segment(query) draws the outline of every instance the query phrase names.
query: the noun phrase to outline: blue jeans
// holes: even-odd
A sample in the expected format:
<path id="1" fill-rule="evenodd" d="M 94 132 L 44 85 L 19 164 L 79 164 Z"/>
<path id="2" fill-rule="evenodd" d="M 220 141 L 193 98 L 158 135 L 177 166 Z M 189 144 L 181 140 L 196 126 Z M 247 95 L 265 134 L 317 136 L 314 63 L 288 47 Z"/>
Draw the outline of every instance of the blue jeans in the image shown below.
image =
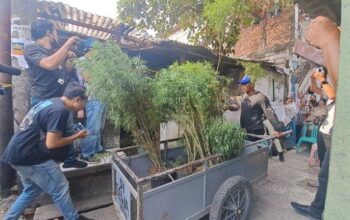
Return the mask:
<path id="1" fill-rule="evenodd" d="M 70 220 L 75 220 L 79 218 L 77 210 L 75 209 L 69 193 L 69 186 L 68 182 L 59 167 L 57 163 L 51 160 L 39 164 L 30 166 L 13 166 L 13 168 L 17 170 L 21 178 L 24 187 L 23 191 L 11 207 L 5 216 L 5 220 L 17 220 L 22 213 L 29 204 L 34 201 L 37 196 L 42 192 L 48 193 L 51 197 L 55 204 L 61 211 L 65 219 Z"/>
<path id="2" fill-rule="evenodd" d="M 76 161 L 76 155 L 74 150 L 74 146 L 72 145 L 70 145 L 69 150 L 67 157 L 64 162 L 67 163 L 71 163 L 75 161 Z M 74 134 L 75 125 L 74 124 L 73 114 L 70 114 L 70 116 L 68 120 L 68 127 L 69 133 Z M 30 97 L 31 105 L 31 107 L 33 107 L 39 103 L 43 101 L 48 100 L 46 99 L 34 97 Z"/>
<path id="3" fill-rule="evenodd" d="M 80 146 L 81 153 L 83 157 L 87 158 L 93 156 L 94 153 L 100 152 L 104 150 L 103 146 L 101 144 L 101 137 L 105 122 L 106 111 L 105 104 L 97 100 L 89 100 L 85 105 L 87 121 L 86 122 L 86 128 L 89 132 L 89 135 L 81 141 Z"/>

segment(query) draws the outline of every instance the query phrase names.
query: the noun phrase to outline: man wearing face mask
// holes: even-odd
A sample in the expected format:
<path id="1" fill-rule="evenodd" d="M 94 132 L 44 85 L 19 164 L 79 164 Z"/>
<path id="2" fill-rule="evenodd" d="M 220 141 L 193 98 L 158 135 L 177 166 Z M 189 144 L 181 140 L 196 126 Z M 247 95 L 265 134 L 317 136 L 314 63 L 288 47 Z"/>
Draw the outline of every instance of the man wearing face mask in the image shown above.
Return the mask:
<path id="1" fill-rule="evenodd" d="M 39 103 L 48 99 L 62 96 L 65 88 L 68 83 L 70 77 L 64 67 L 67 60 L 74 57 L 74 53 L 70 51 L 71 47 L 77 42 L 79 38 L 75 36 L 70 37 L 60 48 L 59 45 L 59 40 L 57 32 L 51 21 L 43 19 L 38 19 L 31 24 L 31 35 L 35 43 L 26 46 L 24 55 L 29 67 L 29 72 L 31 75 L 33 80 L 30 95 L 31 107 L 33 107 Z M 87 166 L 87 163 L 76 159 L 76 156 L 72 145 L 70 152 L 63 166 L 66 168 L 72 167 L 77 168 L 83 168 Z M 69 118 L 68 129 L 73 133 L 75 129 L 75 126 L 73 122 L 73 115 L 71 114 Z"/>
<path id="2" fill-rule="evenodd" d="M 74 36 L 68 39 L 63 46 L 59 48 L 57 31 L 51 21 L 40 19 L 32 23 L 31 28 L 31 37 L 36 42 L 25 47 L 25 58 L 29 66 L 29 72 L 32 76 L 33 80 L 30 97 L 31 97 L 31 107 L 42 101 L 46 100 L 50 98 L 62 96 L 64 89 L 68 82 L 68 77 L 63 67 L 64 62 L 71 54 L 70 49 L 78 39 L 78 37 Z"/>

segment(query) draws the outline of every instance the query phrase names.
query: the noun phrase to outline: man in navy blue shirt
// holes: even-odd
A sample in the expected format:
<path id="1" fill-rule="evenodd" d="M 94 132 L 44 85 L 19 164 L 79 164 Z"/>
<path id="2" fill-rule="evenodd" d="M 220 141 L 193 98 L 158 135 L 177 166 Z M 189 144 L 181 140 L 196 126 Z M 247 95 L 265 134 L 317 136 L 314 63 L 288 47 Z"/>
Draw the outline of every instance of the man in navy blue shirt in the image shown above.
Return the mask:
<path id="1" fill-rule="evenodd" d="M 21 178 L 24 187 L 23 191 L 9 210 L 6 215 L 5 220 L 11 220 L 18 219 L 21 214 L 25 209 L 41 192 L 45 192 L 49 194 L 56 205 L 61 211 L 65 219 L 73 220 L 86 218 L 78 215 L 70 197 L 68 182 L 59 167 L 58 162 L 65 159 L 69 150 L 69 145 L 75 140 L 79 138 L 85 138 L 88 134 L 85 129 L 74 134 L 67 133 L 67 128 L 71 111 L 78 111 L 84 109 L 87 98 L 85 95 L 85 88 L 77 83 L 69 83 L 62 97 L 49 99 L 33 107 L 27 114 L 22 122 L 19 130 L 12 137 L 0 161 L 10 165 L 17 171 Z"/>

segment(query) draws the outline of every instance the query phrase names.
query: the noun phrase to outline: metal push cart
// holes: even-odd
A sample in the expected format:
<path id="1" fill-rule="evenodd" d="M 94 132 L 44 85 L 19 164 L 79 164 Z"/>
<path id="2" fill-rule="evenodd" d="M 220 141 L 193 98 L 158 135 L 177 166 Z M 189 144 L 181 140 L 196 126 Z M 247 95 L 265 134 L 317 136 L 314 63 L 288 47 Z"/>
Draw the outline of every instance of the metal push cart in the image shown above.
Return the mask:
<path id="1" fill-rule="evenodd" d="M 115 207 L 123 220 L 171 220 L 200 219 L 209 214 L 211 220 L 218 219 L 247 219 L 251 210 L 252 190 L 251 184 L 255 183 L 267 176 L 268 160 L 269 153 L 268 150 L 272 143 L 273 137 L 266 137 L 256 142 L 247 143 L 244 148 L 244 152 L 239 156 L 233 159 L 208 167 L 209 160 L 216 160 L 217 156 L 205 158 L 153 175 L 149 175 L 148 171 L 152 164 L 147 155 L 144 153 L 133 156 L 119 156 L 115 152 L 112 163 L 113 199 Z M 174 173 L 189 166 L 200 166 L 201 170 L 197 172 L 181 178 L 174 178 Z M 185 154 L 184 148 L 177 148 L 167 149 L 167 158 L 171 157 L 176 158 Z M 158 184 L 165 178 L 172 180 L 164 184 Z"/>

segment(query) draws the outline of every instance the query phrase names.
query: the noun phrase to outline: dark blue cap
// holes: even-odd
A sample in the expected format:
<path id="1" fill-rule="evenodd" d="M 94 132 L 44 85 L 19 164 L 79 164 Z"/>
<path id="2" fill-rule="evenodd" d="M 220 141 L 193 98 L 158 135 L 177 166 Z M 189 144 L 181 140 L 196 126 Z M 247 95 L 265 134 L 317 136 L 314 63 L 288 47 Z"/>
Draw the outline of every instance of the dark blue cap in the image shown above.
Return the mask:
<path id="1" fill-rule="evenodd" d="M 245 75 L 239 82 L 240 84 L 245 85 L 250 83 L 251 77 L 249 75 Z"/>

